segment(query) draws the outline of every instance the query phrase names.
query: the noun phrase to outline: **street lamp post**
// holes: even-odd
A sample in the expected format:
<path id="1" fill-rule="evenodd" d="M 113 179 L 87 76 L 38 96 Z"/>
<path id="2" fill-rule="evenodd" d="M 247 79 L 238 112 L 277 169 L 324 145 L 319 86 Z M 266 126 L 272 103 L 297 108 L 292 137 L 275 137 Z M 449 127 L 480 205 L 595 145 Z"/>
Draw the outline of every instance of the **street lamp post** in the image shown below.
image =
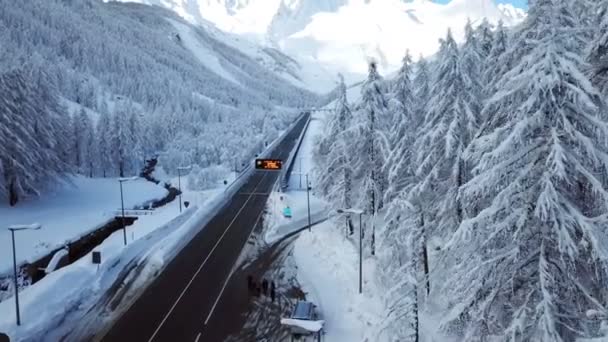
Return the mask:
<path id="1" fill-rule="evenodd" d="M 310 186 L 308 174 L 306 174 L 306 178 L 307 194 L 307 200 L 308 218 L 308 225 L 309 233 L 311 230 L 311 222 L 310 203 L 310 192 L 311 188 Z"/>
<path id="2" fill-rule="evenodd" d="M 29 225 L 14 225 L 7 228 L 11 231 L 13 254 L 14 278 L 15 299 L 16 313 L 16 322 L 18 327 L 21 323 L 19 305 L 19 301 L 18 292 L 19 294 L 18 284 L 17 263 L 16 256 L 15 231 L 30 230 L 37 230 L 41 229 L 41 225 L 37 223 Z"/>
<path id="3" fill-rule="evenodd" d="M 349 208 L 351 209 L 338 209 L 337 212 L 341 214 L 352 214 L 359 215 L 359 232 L 360 230 L 359 239 L 359 292 L 361 295 L 362 291 L 362 242 L 363 238 L 362 231 L 362 216 L 364 212 L 363 210 L 355 209 Z"/>
<path id="4" fill-rule="evenodd" d="M 299 189 L 301 189 L 302 183 L 301 185 L 302 181 L 302 157 L 300 157 L 299 160 Z"/>
<path id="5" fill-rule="evenodd" d="M 191 167 L 192 166 L 188 166 L 186 167 L 179 167 L 177 168 L 178 174 L 178 182 L 179 200 L 179 204 L 180 214 L 182 211 L 182 200 L 181 181 L 181 171 L 189 170 Z"/>
<path id="6" fill-rule="evenodd" d="M 126 247 L 127 243 L 126 227 L 125 214 L 124 202 L 123 187 L 123 183 L 126 182 L 135 180 L 139 178 L 140 177 L 131 177 L 129 178 L 119 178 L 120 189 L 121 199 L 121 217 L 123 228 L 123 234 L 124 244 Z"/>

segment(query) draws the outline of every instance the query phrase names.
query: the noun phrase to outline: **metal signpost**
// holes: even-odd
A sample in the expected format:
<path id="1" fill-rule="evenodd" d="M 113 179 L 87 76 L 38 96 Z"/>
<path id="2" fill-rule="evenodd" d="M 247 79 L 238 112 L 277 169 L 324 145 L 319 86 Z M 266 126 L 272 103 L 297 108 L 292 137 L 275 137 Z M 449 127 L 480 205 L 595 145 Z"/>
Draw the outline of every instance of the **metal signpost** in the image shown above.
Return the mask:
<path id="1" fill-rule="evenodd" d="M 93 251 L 92 254 L 92 263 L 97 265 L 97 271 L 99 270 L 99 266 L 101 263 L 101 252 L 97 251 Z"/>

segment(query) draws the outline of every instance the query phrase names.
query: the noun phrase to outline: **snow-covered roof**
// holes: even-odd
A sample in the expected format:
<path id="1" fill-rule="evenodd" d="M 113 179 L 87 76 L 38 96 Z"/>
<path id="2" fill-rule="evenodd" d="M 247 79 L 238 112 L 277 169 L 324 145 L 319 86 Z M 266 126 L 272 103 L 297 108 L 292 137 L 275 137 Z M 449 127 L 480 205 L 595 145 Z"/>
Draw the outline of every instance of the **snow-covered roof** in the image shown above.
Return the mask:
<path id="1" fill-rule="evenodd" d="M 317 321 L 306 320 L 294 319 L 289 319 L 283 318 L 285 319 L 281 319 L 281 324 L 286 325 L 292 327 L 297 327 L 305 330 L 311 332 L 319 332 L 323 328 L 325 321 L 321 320 Z"/>

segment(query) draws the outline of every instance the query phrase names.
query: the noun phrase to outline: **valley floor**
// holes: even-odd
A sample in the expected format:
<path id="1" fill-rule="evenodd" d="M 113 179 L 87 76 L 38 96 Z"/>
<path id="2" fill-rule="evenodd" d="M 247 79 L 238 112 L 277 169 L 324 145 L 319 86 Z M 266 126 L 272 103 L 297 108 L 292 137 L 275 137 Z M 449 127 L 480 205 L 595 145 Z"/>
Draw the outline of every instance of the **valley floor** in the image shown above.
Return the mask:
<path id="1" fill-rule="evenodd" d="M 121 208 L 119 181 L 115 178 L 88 178 L 81 176 L 76 176 L 69 179 L 72 184 L 59 184 L 57 189 L 38 198 L 28 199 L 18 203 L 15 207 L 9 207 L 7 203 L 0 205 L 0 216 L 5 227 L 1 227 L 0 232 L 0 274 L 12 271 L 12 249 L 10 232 L 5 228 L 11 225 L 39 223 L 43 227 L 37 231 L 24 231 L 16 233 L 17 261 L 19 265 L 26 260 L 30 262 L 69 241 L 90 232 L 114 217 Z M 163 198 L 168 192 L 165 188 L 142 179 L 124 183 L 123 187 L 125 208 L 130 209 L 143 204 Z"/>
<path id="2" fill-rule="evenodd" d="M 99 266 L 91 264 L 91 253 L 70 265 L 51 273 L 34 285 L 21 290 L 20 295 L 22 326 L 15 327 L 15 306 L 13 296 L 0 303 L 0 332 L 8 333 L 14 340 L 37 341 L 42 335 L 46 341 L 54 341 L 68 334 L 71 327 L 64 326 L 67 316 L 79 317 L 92 308 L 108 289 L 125 271 L 146 261 L 142 273 L 137 276 L 143 281 L 153 275 L 178 250 L 181 243 L 199 226 L 198 222 L 223 199 L 225 185 L 208 191 L 184 191 L 183 200 L 192 204 L 180 214 L 178 200 L 155 210 L 154 214 L 142 216 L 132 225 L 127 227 L 127 246 L 123 246 L 123 230 L 116 231 L 93 250 L 101 252 L 102 262 Z M 43 230 L 28 232 L 18 237 L 22 244 L 17 246 L 22 260 L 32 258 L 56 245 L 89 231 L 114 214 L 120 204 L 120 195 L 116 179 L 91 180 L 78 177 L 76 181 L 76 187 L 69 187 L 41 199 L 25 203 L 15 209 L 22 214 L 6 215 L 17 223 L 19 218 L 36 219 L 43 225 Z M 162 198 L 166 193 L 166 189 L 144 180 L 137 180 L 127 187 L 125 182 L 125 207 L 130 208 L 152 199 Z M 7 255 L 3 262 L 12 262 L 8 255 L 13 250 L 9 247 L 1 251 Z M 1 235 L 1 245 L 10 244 L 10 236 Z M 82 227 L 80 230 L 68 227 Z"/>

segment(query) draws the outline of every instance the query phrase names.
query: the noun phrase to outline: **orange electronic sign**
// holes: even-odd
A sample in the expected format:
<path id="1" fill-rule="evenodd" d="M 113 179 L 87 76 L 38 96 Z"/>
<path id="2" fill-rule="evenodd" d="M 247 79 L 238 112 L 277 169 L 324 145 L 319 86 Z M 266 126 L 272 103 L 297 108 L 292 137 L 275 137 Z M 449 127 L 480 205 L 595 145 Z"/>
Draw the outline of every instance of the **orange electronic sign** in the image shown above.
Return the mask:
<path id="1" fill-rule="evenodd" d="M 256 159 L 255 164 L 255 168 L 259 170 L 281 170 L 283 161 L 279 159 Z"/>

